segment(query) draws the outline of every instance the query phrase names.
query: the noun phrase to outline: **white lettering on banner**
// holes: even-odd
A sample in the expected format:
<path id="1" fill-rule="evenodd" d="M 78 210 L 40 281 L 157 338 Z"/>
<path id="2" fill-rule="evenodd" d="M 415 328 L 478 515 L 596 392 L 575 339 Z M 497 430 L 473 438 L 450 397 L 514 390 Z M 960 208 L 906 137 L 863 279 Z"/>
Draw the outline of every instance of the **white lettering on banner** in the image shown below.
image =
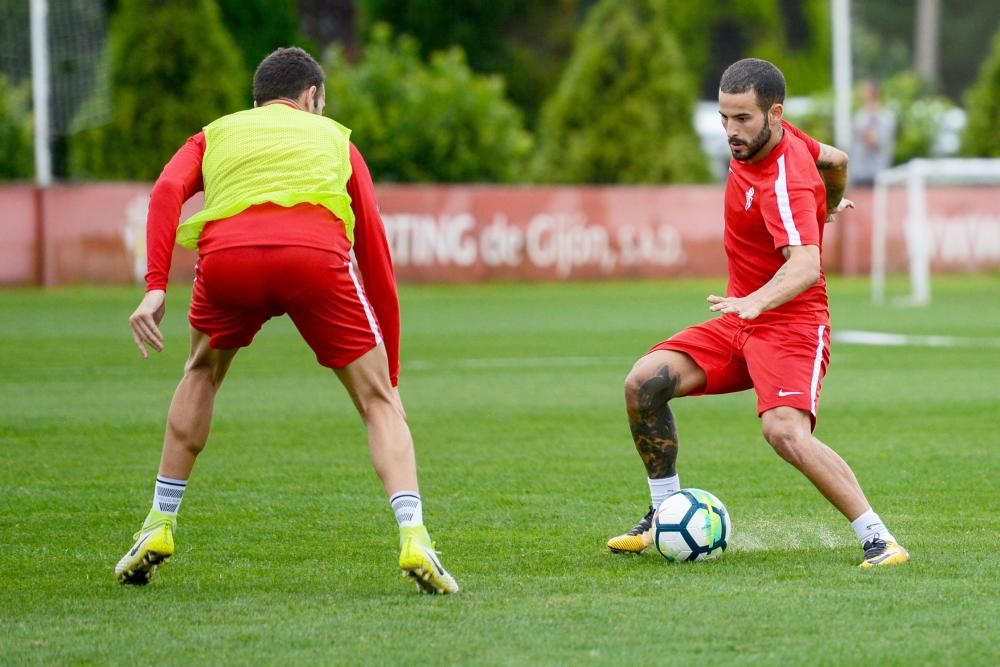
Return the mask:
<path id="1" fill-rule="evenodd" d="M 523 262 L 524 234 L 520 228 L 510 226 L 504 214 L 499 213 L 494 216 L 493 222 L 484 228 L 480 237 L 480 245 L 482 260 L 488 266 L 518 266 Z"/>
<path id="2" fill-rule="evenodd" d="M 568 277 L 573 268 L 580 265 L 597 264 L 605 272 L 611 272 L 616 264 L 606 228 L 598 226 L 587 226 L 585 216 L 571 213 L 543 213 L 534 216 L 529 223 L 526 235 L 527 239 L 526 246 L 528 258 L 535 266 L 545 267 L 554 266 L 559 277 Z"/>
<path id="3" fill-rule="evenodd" d="M 685 258 L 681 236 L 677 229 L 670 225 L 661 224 L 656 227 L 624 225 L 618 229 L 619 258 L 622 264 L 631 265 L 648 263 L 665 266 L 681 264 Z"/>
<path id="4" fill-rule="evenodd" d="M 506 214 L 498 212 L 488 224 L 482 224 L 469 213 L 442 215 L 401 213 L 382 215 L 394 262 L 399 266 L 471 266 L 480 261 L 489 267 L 518 267 L 528 263 L 536 267 L 552 269 L 557 277 L 566 278 L 580 267 L 596 267 L 610 276 L 616 267 L 642 265 L 677 266 L 686 260 L 680 232 L 671 225 L 663 223 L 654 226 L 626 224 L 612 230 L 602 225 L 589 224 L 583 213 L 537 213 L 523 227 L 510 223 Z"/>
<path id="5" fill-rule="evenodd" d="M 975 264 L 1000 262 L 1000 218 L 980 215 L 967 215 L 969 216 L 940 217 L 929 219 L 929 225 L 933 241 L 932 250 L 935 258 L 945 262 Z"/>
<path id="6" fill-rule="evenodd" d="M 476 262 L 478 255 L 476 242 L 471 233 L 476 225 L 475 219 L 469 214 L 447 215 L 438 217 L 424 214 L 395 214 L 382 216 L 394 261 L 401 265 L 427 266 L 432 265 L 447 265 L 470 266 Z"/>

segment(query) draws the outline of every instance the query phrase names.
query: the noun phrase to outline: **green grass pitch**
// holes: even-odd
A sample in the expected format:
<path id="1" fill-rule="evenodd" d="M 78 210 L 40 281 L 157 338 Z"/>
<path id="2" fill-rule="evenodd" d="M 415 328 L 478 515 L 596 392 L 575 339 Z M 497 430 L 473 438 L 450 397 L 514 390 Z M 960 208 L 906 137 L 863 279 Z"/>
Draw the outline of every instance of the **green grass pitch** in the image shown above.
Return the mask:
<path id="1" fill-rule="evenodd" d="M 212 437 L 193 475 L 181 512 L 177 554 L 147 588 L 121 587 L 112 572 L 149 506 L 167 406 L 186 354 L 186 289 L 173 287 L 165 327 L 167 351 L 143 363 L 126 328 L 138 289 L 0 290 L 0 664 L 338 664 L 463 665 L 744 664 L 851 665 L 1000 664 L 1000 558 L 997 553 L 1000 524 L 1000 275 L 935 278 L 935 304 L 925 309 L 874 308 L 864 281 L 832 280 L 833 329 L 963 337 L 955 347 L 834 345 L 816 434 L 851 462 L 871 501 L 914 557 L 908 566 L 867 573 L 855 567 L 861 555 L 850 527 L 797 472 L 778 458 L 761 438 L 752 394 L 677 400 L 682 484 L 711 490 L 726 503 L 735 524 L 735 546 L 716 563 L 671 565 L 654 553 L 629 557 L 607 553 L 604 540 L 637 521 L 649 499 L 625 420 L 621 384 L 633 360 L 671 332 L 708 317 L 704 296 L 722 289 L 722 280 L 550 285 L 404 286 L 404 360 L 401 387 L 417 446 L 427 525 L 464 592 L 449 599 L 420 596 L 398 575 L 395 522 L 370 465 L 361 422 L 332 373 L 320 368 L 287 319 L 267 324 L 252 348 L 239 353 L 220 395 Z"/>

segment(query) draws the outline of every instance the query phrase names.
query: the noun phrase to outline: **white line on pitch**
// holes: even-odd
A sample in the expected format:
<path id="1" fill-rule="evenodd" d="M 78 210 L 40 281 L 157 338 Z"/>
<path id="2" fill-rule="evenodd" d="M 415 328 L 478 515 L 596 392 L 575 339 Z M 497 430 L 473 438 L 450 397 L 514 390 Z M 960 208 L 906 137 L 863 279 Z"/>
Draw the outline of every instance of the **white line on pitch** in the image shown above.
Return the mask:
<path id="1" fill-rule="evenodd" d="M 480 369 L 503 368 L 557 368 L 631 365 L 638 358 L 624 357 L 594 357 L 527 357 L 505 358 L 483 358 L 436 360 L 415 360 L 404 362 L 406 368 L 414 370 L 443 369 Z"/>
<path id="2" fill-rule="evenodd" d="M 417 359 L 403 362 L 406 368 L 412 370 L 458 369 L 465 370 L 515 368 L 570 368 L 606 366 L 617 366 L 630 367 L 639 357 L 608 357 L 567 356 L 557 357 L 460 358 L 436 360 Z M 832 340 L 844 344 L 890 347 L 939 347 L 1000 348 L 1000 338 L 982 338 L 930 335 L 919 335 L 853 330 L 833 331 Z"/>
<path id="3" fill-rule="evenodd" d="M 874 346 L 895 347 L 905 346 L 912 347 L 941 347 L 950 348 L 959 347 L 982 348 L 1000 348 L 1000 338 L 984 338 L 932 335 L 915 335 L 895 333 L 853 330 L 846 330 L 832 332 L 832 340 L 839 343 Z"/>

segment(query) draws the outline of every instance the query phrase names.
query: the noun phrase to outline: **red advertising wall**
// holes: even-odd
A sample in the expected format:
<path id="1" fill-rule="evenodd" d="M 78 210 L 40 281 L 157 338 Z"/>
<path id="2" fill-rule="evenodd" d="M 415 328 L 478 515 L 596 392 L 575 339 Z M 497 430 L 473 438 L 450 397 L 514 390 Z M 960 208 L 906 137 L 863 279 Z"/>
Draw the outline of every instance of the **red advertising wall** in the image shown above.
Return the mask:
<path id="1" fill-rule="evenodd" d="M 493 280 L 565 280 L 641 277 L 657 278 L 725 275 L 726 266 L 722 243 L 722 186 L 597 187 L 399 186 L 379 186 L 378 196 L 398 276 L 401 281 L 463 282 Z M 0 218 L 6 243 L 0 245 L 0 285 L 33 283 L 39 268 L 45 284 L 129 282 L 145 272 L 145 218 L 150 185 L 118 183 L 52 187 L 39 198 L 31 186 L 0 186 Z M 1000 214 L 994 210 L 1000 188 L 958 187 L 929 190 L 929 222 L 935 271 L 1000 269 Z M 858 209 L 844 213 L 826 232 L 824 262 L 828 272 L 855 275 L 869 272 L 871 237 L 871 190 L 852 191 Z M 889 195 L 889 266 L 892 271 L 905 268 L 905 193 L 898 189 Z M 177 281 L 191 280 L 195 253 L 176 248 L 171 278 Z M 200 195 L 185 205 L 184 217 L 201 208 Z M 36 232 L 41 227 L 41 246 Z"/>

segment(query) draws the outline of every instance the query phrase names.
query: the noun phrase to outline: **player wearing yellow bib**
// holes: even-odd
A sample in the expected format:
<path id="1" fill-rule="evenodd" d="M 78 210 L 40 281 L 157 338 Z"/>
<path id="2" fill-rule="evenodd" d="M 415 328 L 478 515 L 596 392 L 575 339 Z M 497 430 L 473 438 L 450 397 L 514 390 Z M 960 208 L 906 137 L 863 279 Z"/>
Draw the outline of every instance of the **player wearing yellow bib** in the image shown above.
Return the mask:
<path id="1" fill-rule="evenodd" d="M 287 313 L 322 365 L 332 369 L 349 393 L 366 426 L 372 459 L 400 527 L 400 569 L 427 593 L 457 593 L 456 580 L 442 567 L 423 523 L 413 443 L 397 388 L 399 361 L 399 306 L 388 246 L 368 169 L 345 127 L 321 115 L 324 107 L 323 70 L 304 50 L 294 48 L 277 50 L 262 61 L 254 76 L 254 108 L 220 118 L 189 139 L 165 167 L 152 192 L 147 223 L 147 292 L 130 319 L 134 341 L 145 357 L 146 345 L 163 350 L 160 328 L 173 241 L 200 252 L 190 310 L 191 348 L 183 377 L 171 403 L 152 507 L 132 546 L 115 567 L 120 582 L 144 585 L 173 553 L 177 513 L 196 459 L 207 442 L 215 396 L 238 349 L 249 345 L 265 321 Z M 205 209 L 178 226 L 182 203 L 204 188 Z M 363 282 L 357 277 L 349 255 L 353 248 Z"/>

